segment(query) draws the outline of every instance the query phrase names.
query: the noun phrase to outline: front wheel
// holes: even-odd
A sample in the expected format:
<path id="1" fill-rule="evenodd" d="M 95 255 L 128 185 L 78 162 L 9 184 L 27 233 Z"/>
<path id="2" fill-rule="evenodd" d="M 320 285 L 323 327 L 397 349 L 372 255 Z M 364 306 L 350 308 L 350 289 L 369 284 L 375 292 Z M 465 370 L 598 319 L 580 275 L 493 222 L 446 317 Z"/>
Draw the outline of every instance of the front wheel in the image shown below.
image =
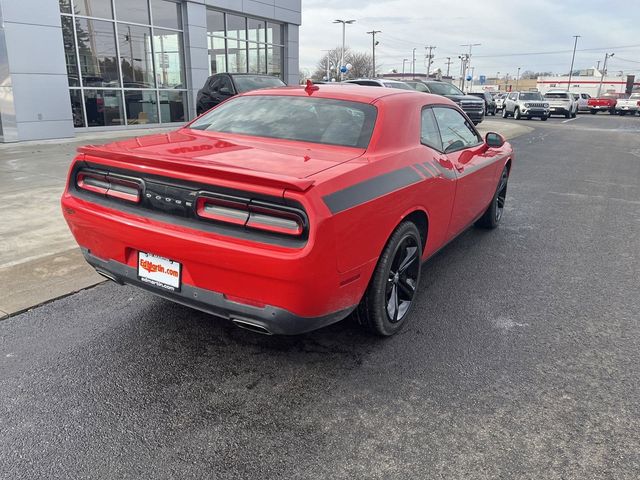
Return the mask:
<path id="1" fill-rule="evenodd" d="M 413 309 L 415 296 L 419 285 L 421 266 L 422 243 L 419 231 L 414 223 L 405 221 L 398 226 L 389 239 L 380 257 L 368 287 L 357 311 L 357 316 L 359 323 L 373 332 L 381 336 L 390 336 L 400 331 L 407 322 Z"/>
<path id="2" fill-rule="evenodd" d="M 541 121 L 545 121 L 550 117 L 546 116 L 543 116 L 541 117 L 540 118 Z"/>
<path id="3" fill-rule="evenodd" d="M 502 118 L 508 118 L 508 113 L 506 108 L 503 108 L 502 113 Z"/>
<path id="4" fill-rule="evenodd" d="M 590 114 L 594 115 L 598 113 L 597 112 L 596 110 L 590 110 Z"/>
<path id="5" fill-rule="evenodd" d="M 474 224 L 479 227 L 492 229 L 497 227 L 502 217 L 505 205 L 509 172 L 506 166 L 505 166 L 502 172 L 498 186 L 491 203 L 481 218 Z"/>
<path id="6" fill-rule="evenodd" d="M 519 108 L 516 107 L 515 111 L 514 112 L 514 119 L 516 120 L 520 120 L 521 118 L 521 114 Z"/>

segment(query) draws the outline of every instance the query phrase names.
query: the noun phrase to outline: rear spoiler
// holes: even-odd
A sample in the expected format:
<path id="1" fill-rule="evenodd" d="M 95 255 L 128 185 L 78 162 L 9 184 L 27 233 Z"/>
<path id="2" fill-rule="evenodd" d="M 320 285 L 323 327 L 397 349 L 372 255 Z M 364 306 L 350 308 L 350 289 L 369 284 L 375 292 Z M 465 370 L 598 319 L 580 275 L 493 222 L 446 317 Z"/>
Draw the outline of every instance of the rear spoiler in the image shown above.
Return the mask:
<path id="1" fill-rule="evenodd" d="M 111 151 L 103 146 L 86 145 L 78 148 L 78 153 L 91 157 L 103 158 L 118 162 L 192 174 L 232 181 L 293 190 L 303 192 L 307 190 L 314 184 L 314 180 L 308 179 L 301 179 L 284 175 L 273 174 L 232 167 L 225 165 L 219 165 L 211 161 L 186 160 L 182 158 L 173 159 L 169 156 L 150 155 L 148 154 L 140 155 L 128 152 Z M 85 159 L 90 161 L 90 157 Z"/>

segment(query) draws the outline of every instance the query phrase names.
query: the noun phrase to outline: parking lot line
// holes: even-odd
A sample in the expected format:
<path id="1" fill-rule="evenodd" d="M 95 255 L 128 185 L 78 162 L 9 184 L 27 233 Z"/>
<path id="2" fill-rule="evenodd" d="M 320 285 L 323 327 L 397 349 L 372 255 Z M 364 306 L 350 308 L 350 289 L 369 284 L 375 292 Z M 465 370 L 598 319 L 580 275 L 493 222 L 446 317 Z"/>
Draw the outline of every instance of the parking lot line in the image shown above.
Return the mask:
<path id="1" fill-rule="evenodd" d="M 561 122 L 562 123 L 567 123 L 578 119 L 580 117 L 576 117 L 574 118 L 568 119 Z"/>

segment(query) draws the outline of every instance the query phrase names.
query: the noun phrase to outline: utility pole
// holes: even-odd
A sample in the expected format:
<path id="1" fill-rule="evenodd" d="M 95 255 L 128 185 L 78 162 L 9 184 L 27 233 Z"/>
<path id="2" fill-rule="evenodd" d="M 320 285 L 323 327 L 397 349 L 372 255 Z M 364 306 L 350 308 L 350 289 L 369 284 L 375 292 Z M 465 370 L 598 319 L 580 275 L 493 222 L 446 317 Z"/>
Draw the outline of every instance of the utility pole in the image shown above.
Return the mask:
<path id="1" fill-rule="evenodd" d="M 520 73 L 521 67 L 518 67 L 517 71 L 516 84 L 516 91 L 518 91 L 518 87 L 519 83 Z"/>
<path id="2" fill-rule="evenodd" d="M 429 78 L 430 70 L 430 68 L 432 61 L 433 56 L 431 52 L 437 48 L 434 46 L 425 46 L 425 50 L 429 51 L 428 55 L 426 55 L 426 65 L 427 69 L 426 73 L 427 75 L 427 79 Z"/>
<path id="3" fill-rule="evenodd" d="M 480 46 L 483 44 L 477 43 L 473 44 L 467 44 L 459 45 L 465 47 L 469 47 L 469 51 L 466 60 L 466 65 L 465 72 L 463 72 L 463 77 L 466 76 L 466 71 L 470 69 L 471 65 L 472 48 L 475 46 Z M 463 86 L 464 84 L 464 78 L 463 80 Z"/>
<path id="4" fill-rule="evenodd" d="M 606 53 L 605 56 L 602 73 L 601 72 L 601 77 L 600 82 L 598 88 L 597 97 L 600 97 L 601 95 L 602 86 L 604 78 L 607 72 L 607 62 L 608 58 L 613 57 L 614 53 L 608 54 L 610 53 Z"/>
<path id="5" fill-rule="evenodd" d="M 374 79 L 377 75 L 376 74 L 375 49 L 375 48 L 378 43 L 380 43 L 375 40 L 375 35 L 378 33 L 383 33 L 380 31 L 376 31 L 374 28 L 374 30 L 365 33 L 373 35 L 372 36 L 372 57 L 373 71 L 372 75 Z"/>
<path id="6" fill-rule="evenodd" d="M 575 39 L 572 58 L 570 70 L 568 83 L 567 87 L 567 91 L 571 90 L 570 89 L 573 70 L 575 57 L 576 50 L 578 38 L 580 38 L 580 36 L 578 35 L 574 35 L 574 39 Z"/>
<path id="7" fill-rule="evenodd" d="M 337 19 L 332 23 L 342 23 L 342 46 L 341 59 L 339 69 L 340 75 L 340 79 L 342 82 L 344 75 L 341 69 L 344 65 L 345 42 L 346 34 L 346 24 L 351 24 L 355 23 L 355 20 L 345 20 Z"/>
<path id="8" fill-rule="evenodd" d="M 412 53 L 412 74 L 414 81 L 415 79 L 415 64 L 416 58 L 415 54 L 416 52 L 416 48 L 413 48 Z"/>
<path id="9" fill-rule="evenodd" d="M 404 78 L 405 70 L 405 62 L 409 61 L 409 59 L 405 59 L 407 58 L 403 59 L 402 74 Z"/>
<path id="10" fill-rule="evenodd" d="M 461 90 L 464 90 L 465 77 L 465 73 L 467 69 L 468 54 L 462 54 L 458 57 L 461 61 L 460 80 L 459 85 Z"/>
<path id="11" fill-rule="evenodd" d="M 447 64 L 447 71 L 446 76 L 449 77 L 450 71 L 450 66 L 452 62 L 451 61 L 451 57 L 446 57 L 447 59 L 446 66 Z"/>

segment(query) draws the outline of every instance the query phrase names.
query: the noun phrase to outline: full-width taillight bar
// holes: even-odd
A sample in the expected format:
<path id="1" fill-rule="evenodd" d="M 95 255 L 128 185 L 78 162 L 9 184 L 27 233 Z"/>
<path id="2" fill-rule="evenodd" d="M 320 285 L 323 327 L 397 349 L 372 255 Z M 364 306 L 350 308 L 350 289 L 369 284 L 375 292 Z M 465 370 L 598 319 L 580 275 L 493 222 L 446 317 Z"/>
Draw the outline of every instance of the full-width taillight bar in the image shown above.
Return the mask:
<path id="1" fill-rule="evenodd" d="M 76 184 L 79 189 L 86 190 L 113 198 L 117 198 L 123 200 L 135 203 L 139 203 L 142 196 L 143 184 L 140 179 L 109 173 L 105 173 L 82 169 L 76 173 Z"/>
<path id="2" fill-rule="evenodd" d="M 196 212 L 199 217 L 220 222 L 244 226 L 250 228 L 280 234 L 298 236 L 302 235 L 307 227 L 307 218 L 303 211 L 299 209 L 257 200 L 206 192 L 201 192 L 198 196 L 196 202 Z"/>

